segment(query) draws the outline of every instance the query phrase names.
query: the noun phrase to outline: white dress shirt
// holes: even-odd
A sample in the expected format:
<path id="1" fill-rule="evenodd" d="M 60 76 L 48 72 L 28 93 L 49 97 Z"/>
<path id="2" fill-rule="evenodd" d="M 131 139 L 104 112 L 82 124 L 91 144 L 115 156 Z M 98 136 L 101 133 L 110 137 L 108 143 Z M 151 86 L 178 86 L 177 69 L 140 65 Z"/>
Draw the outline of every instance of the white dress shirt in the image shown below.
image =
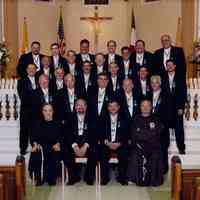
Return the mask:
<path id="1" fill-rule="evenodd" d="M 31 83 L 33 91 L 34 90 L 36 89 L 36 85 L 35 78 L 34 76 L 28 76 L 29 79 Z"/>
<path id="2" fill-rule="evenodd" d="M 108 54 L 108 64 L 113 63 L 111 62 L 115 62 L 115 54 Z"/>
<path id="3" fill-rule="evenodd" d="M 98 114 L 100 115 L 104 101 L 105 93 L 105 91 L 106 93 L 105 88 L 99 88 L 98 91 Z"/>
<path id="4" fill-rule="evenodd" d="M 56 80 L 57 89 L 59 90 L 63 88 L 63 80 Z"/>
<path id="5" fill-rule="evenodd" d="M 146 80 L 140 80 L 141 84 L 142 92 L 143 95 L 146 95 L 146 91 L 147 87 Z"/>
<path id="6" fill-rule="evenodd" d="M 74 106 L 75 96 L 74 91 L 74 87 L 73 89 L 67 88 L 69 100 L 71 112 L 73 112 Z"/>
<path id="7" fill-rule="evenodd" d="M 83 135 L 84 127 L 84 121 L 85 115 L 83 114 L 79 114 L 78 112 L 77 116 L 78 120 L 78 135 L 81 136 Z"/>
<path id="8" fill-rule="evenodd" d="M 69 70 L 70 72 L 74 77 L 75 73 L 75 63 L 71 64 L 69 62 L 68 66 L 69 64 Z"/>
<path id="9" fill-rule="evenodd" d="M 132 93 L 128 94 L 129 93 L 125 93 L 127 103 L 129 112 L 132 118 L 133 112 L 133 98 Z"/>
<path id="10" fill-rule="evenodd" d="M 166 48 L 168 49 L 164 49 L 164 52 L 163 63 L 165 67 L 166 70 L 166 61 L 170 59 L 170 54 L 171 48 Z"/>
<path id="11" fill-rule="evenodd" d="M 125 73 L 125 77 L 127 78 L 129 73 L 129 70 L 130 60 L 123 60 Z"/>
<path id="12" fill-rule="evenodd" d="M 50 71 L 49 68 L 45 69 L 47 68 L 43 68 L 44 74 L 48 76 L 49 76 Z"/>
<path id="13" fill-rule="evenodd" d="M 89 54 L 81 54 L 81 55 L 83 62 L 86 61 L 91 61 L 90 58 Z"/>
<path id="14" fill-rule="evenodd" d="M 141 64 L 139 65 L 143 65 L 144 53 L 136 53 L 136 63 Z"/>
<path id="15" fill-rule="evenodd" d="M 45 88 L 41 88 L 43 93 L 44 97 L 46 103 L 49 103 L 50 99 L 49 101 L 49 92 L 48 88 L 44 89 Z"/>
<path id="16" fill-rule="evenodd" d="M 111 75 L 111 78 L 113 86 L 113 91 L 116 91 L 117 87 L 117 76 L 113 77 Z"/>
<path id="17" fill-rule="evenodd" d="M 117 114 L 114 115 L 110 114 L 111 126 L 111 142 L 115 142 L 116 140 L 117 125 L 118 114 L 117 116 Z"/>
<path id="18" fill-rule="evenodd" d="M 84 79 L 86 91 L 88 88 L 89 82 L 90 74 L 85 74 L 84 72 Z"/>
<path id="19" fill-rule="evenodd" d="M 59 66 L 59 55 L 55 55 L 57 56 L 53 56 L 54 66 L 56 68 L 60 67 Z"/>
<path id="20" fill-rule="evenodd" d="M 158 101 L 160 94 L 161 90 L 160 90 L 153 92 L 153 104 L 152 102 L 153 108 L 153 113 L 155 110 L 155 108 L 158 102 Z"/>
<path id="21" fill-rule="evenodd" d="M 99 66 L 97 66 L 97 74 L 104 72 L 103 71 L 103 65 Z"/>
<path id="22" fill-rule="evenodd" d="M 169 82 L 170 90 L 172 91 L 174 84 L 174 80 L 175 72 L 172 72 L 168 73 Z"/>
<path id="23" fill-rule="evenodd" d="M 34 63 L 37 67 L 37 71 L 41 70 L 40 69 L 40 59 L 39 55 L 34 55 L 33 53 L 33 59 Z"/>

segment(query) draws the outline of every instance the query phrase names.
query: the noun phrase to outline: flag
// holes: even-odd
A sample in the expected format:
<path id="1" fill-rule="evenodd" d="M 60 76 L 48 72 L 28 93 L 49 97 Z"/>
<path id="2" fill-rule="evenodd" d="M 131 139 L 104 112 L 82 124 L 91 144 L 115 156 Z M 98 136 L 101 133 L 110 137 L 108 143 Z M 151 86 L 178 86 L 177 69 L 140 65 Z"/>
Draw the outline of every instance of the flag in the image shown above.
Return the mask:
<path id="1" fill-rule="evenodd" d="M 137 39 L 136 34 L 136 30 L 135 21 L 134 10 L 132 10 L 132 15 L 131 30 L 131 37 L 130 46 L 133 51 L 134 51 L 135 45 Z"/>
<path id="2" fill-rule="evenodd" d="M 182 47 L 183 43 L 182 36 L 182 20 L 180 16 L 178 19 L 177 29 L 176 36 L 176 46 L 181 47 Z"/>
<path id="3" fill-rule="evenodd" d="M 28 52 L 29 51 L 29 47 L 28 34 L 28 29 L 26 17 L 24 17 L 23 30 L 22 44 L 21 53 L 24 54 Z"/>
<path id="4" fill-rule="evenodd" d="M 60 54 L 63 55 L 65 54 L 65 48 L 66 44 L 65 43 L 64 28 L 63 20 L 62 11 L 62 5 L 60 8 L 60 14 L 58 26 L 58 29 L 57 36 L 58 34 L 57 41 L 59 45 L 60 50 Z"/>

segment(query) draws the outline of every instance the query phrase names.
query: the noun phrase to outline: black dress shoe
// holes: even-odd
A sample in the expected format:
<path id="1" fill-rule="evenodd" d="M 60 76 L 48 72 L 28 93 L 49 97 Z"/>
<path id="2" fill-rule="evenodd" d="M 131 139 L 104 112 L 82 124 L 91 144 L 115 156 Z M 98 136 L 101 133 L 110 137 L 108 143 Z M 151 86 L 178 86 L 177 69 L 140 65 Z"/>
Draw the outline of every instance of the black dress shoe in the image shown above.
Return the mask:
<path id="1" fill-rule="evenodd" d="M 183 155 L 186 154 L 185 150 L 179 150 L 179 154 Z"/>
<path id="2" fill-rule="evenodd" d="M 103 179 L 105 180 L 101 180 L 101 185 L 107 185 L 109 183 L 109 179 Z"/>
<path id="3" fill-rule="evenodd" d="M 69 180 L 67 184 L 68 185 L 73 185 L 78 182 L 80 182 L 80 177 L 76 177 L 74 178 Z"/>
<path id="4" fill-rule="evenodd" d="M 49 181 L 48 184 L 50 186 L 55 186 L 56 185 L 56 181 Z"/>
<path id="5" fill-rule="evenodd" d="M 94 181 L 88 180 L 87 179 L 86 184 L 92 186 L 90 185 L 94 185 Z"/>
<path id="6" fill-rule="evenodd" d="M 129 184 L 128 183 L 126 180 L 125 180 L 118 180 L 119 183 L 124 186 Z"/>

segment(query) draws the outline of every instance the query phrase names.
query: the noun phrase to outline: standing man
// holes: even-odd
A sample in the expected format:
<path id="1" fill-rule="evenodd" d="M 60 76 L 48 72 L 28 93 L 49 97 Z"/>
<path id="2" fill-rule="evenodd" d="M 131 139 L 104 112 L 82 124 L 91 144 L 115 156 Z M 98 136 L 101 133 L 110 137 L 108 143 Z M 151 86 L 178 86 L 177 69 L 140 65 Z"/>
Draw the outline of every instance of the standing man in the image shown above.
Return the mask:
<path id="1" fill-rule="evenodd" d="M 87 39 L 83 39 L 82 41 L 81 39 L 80 46 L 80 52 L 78 55 L 77 53 L 76 60 L 77 63 L 80 69 L 84 61 L 90 61 L 92 65 L 93 63 L 94 65 L 94 59 L 95 61 L 94 55 L 89 53 L 89 49 L 90 45 L 89 41 Z"/>
<path id="2" fill-rule="evenodd" d="M 167 62 L 166 60 L 167 73 L 164 79 L 163 80 L 163 87 L 164 89 L 167 93 L 167 99 L 168 97 L 170 103 L 169 116 L 169 128 L 171 128 L 174 130 L 176 138 L 176 143 L 180 154 L 185 154 L 185 149 L 184 132 L 183 117 L 185 106 L 185 105 L 187 98 L 187 88 L 185 84 L 185 81 L 179 76 L 177 71 L 176 70 L 176 66 L 174 61 L 172 60 L 168 60 Z"/>
<path id="3" fill-rule="evenodd" d="M 65 74 L 69 72 L 67 68 L 67 60 L 63 57 L 60 55 L 59 46 L 59 44 L 57 43 L 52 43 L 50 49 L 51 49 L 51 53 L 52 55 L 50 57 L 51 62 L 51 66 L 52 74 L 54 74 L 55 69 L 58 68 L 63 68 L 65 73 Z"/>
<path id="4" fill-rule="evenodd" d="M 136 43 L 135 48 L 135 52 L 132 54 L 133 64 L 137 69 L 138 70 L 141 66 L 145 66 L 147 67 L 150 74 L 152 73 L 153 67 L 153 54 L 147 51 L 146 52 L 145 46 L 145 42 L 142 40 L 137 40 Z"/>
<path id="5" fill-rule="evenodd" d="M 116 41 L 112 40 L 111 40 L 107 42 L 107 48 L 108 52 L 105 56 L 105 62 L 106 66 L 109 66 L 109 64 L 113 63 L 113 62 L 118 64 L 119 67 L 120 64 L 122 59 L 120 55 L 116 54 L 117 45 Z"/>
<path id="6" fill-rule="evenodd" d="M 27 74 L 26 69 L 29 64 L 35 64 L 37 68 L 36 67 L 36 71 L 40 71 L 42 68 L 41 60 L 44 55 L 40 54 L 40 42 L 37 41 L 33 41 L 31 45 L 31 52 L 30 52 L 26 54 L 21 55 L 21 56 L 18 62 L 17 67 L 17 75 L 21 77 L 25 77 Z"/>
<path id="7" fill-rule="evenodd" d="M 32 102 L 32 97 L 33 93 L 37 86 L 36 75 L 35 77 L 36 71 L 36 66 L 33 64 L 29 64 L 26 69 L 27 75 L 27 77 L 25 77 L 19 80 L 18 83 L 17 87 L 18 93 L 19 96 L 21 101 L 20 110 L 20 152 L 22 155 L 26 154 L 26 151 L 29 143 L 30 129 L 29 129 L 31 125 L 32 119 L 32 111 L 33 113 L 32 107 L 31 100 Z"/>
<path id="8" fill-rule="evenodd" d="M 159 49 L 155 51 L 154 55 L 155 69 L 154 73 L 161 75 L 163 77 L 167 70 L 166 63 L 166 61 L 170 59 L 174 60 L 174 61 L 176 65 L 176 70 L 178 74 L 178 76 L 182 76 L 184 80 L 186 77 L 186 62 L 184 52 L 182 48 L 173 46 L 172 44 L 171 37 L 168 35 L 166 34 L 161 36 L 161 40 L 162 48 Z"/>

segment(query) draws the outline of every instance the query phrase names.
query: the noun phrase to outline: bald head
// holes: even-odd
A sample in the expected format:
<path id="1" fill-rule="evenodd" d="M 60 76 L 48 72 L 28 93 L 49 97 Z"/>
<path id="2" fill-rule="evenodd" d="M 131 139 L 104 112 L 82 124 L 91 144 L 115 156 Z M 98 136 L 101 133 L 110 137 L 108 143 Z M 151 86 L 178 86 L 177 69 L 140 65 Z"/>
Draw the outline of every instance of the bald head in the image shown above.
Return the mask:
<path id="1" fill-rule="evenodd" d="M 162 47 L 166 49 L 171 47 L 171 39 L 170 35 L 166 34 L 165 34 L 161 36 L 161 41 Z"/>

